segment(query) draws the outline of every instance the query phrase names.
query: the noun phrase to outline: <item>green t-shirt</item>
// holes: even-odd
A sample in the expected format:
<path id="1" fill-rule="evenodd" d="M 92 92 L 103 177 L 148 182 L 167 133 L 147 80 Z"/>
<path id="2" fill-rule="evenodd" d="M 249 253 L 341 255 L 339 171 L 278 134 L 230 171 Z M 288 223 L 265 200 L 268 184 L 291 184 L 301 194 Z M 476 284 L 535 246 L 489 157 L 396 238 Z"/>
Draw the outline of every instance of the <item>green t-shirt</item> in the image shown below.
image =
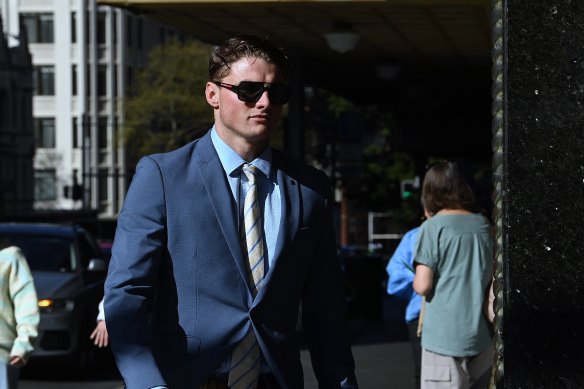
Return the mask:
<path id="1" fill-rule="evenodd" d="M 434 274 L 433 289 L 426 298 L 422 335 L 422 347 L 429 351 L 447 356 L 466 357 L 476 355 L 487 349 L 491 341 L 488 325 L 483 313 L 483 305 L 486 291 L 492 276 L 493 240 L 490 225 L 484 216 L 476 214 L 451 214 L 434 216 L 422 224 L 415 250 L 415 261 L 431 268 Z"/>

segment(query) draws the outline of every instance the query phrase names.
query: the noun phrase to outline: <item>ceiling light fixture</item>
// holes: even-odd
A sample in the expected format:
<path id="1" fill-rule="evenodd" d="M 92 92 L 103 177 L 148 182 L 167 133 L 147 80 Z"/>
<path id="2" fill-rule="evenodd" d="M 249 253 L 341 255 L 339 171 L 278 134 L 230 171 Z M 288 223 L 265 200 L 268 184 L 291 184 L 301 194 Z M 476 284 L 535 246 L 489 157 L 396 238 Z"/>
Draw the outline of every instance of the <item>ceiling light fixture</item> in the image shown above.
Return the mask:
<path id="1" fill-rule="evenodd" d="M 324 34 L 325 39 L 330 49 L 340 53 L 345 53 L 355 49 L 359 40 L 359 34 L 353 31 L 351 24 L 343 21 L 335 21 L 333 24 L 333 31 Z"/>

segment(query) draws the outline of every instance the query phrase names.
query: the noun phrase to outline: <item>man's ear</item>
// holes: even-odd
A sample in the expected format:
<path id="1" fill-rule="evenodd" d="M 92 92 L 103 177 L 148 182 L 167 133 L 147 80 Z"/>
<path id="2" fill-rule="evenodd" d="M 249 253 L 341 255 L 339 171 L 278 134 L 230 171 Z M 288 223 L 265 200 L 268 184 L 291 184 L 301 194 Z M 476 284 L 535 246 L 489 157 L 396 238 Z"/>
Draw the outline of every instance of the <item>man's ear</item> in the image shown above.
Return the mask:
<path id="1" fill-rule="evenodd" d="M 207 82 L 206 84 L 205 93 L 206 99 L 209 105 L 213 107 L 214 108 L 218 108 L 219 106 L 219 102 L 218 89 L 217 85 L 216 85 L 211 82 Z"/>

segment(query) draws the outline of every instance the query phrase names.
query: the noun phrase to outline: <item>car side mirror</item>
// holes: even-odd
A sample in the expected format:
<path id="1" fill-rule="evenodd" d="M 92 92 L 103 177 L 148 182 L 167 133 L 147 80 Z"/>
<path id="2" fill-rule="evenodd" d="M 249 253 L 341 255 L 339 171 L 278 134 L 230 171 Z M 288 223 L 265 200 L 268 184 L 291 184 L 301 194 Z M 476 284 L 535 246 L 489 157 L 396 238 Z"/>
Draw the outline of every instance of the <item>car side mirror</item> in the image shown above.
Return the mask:
<path id="1" fill-rule="evenodd" d="M 87 269 L 90 272 L 103 272 L 107 270 L 107 264 L 105 260 L 99 258 L 95 258 L 90 260 Z"/>

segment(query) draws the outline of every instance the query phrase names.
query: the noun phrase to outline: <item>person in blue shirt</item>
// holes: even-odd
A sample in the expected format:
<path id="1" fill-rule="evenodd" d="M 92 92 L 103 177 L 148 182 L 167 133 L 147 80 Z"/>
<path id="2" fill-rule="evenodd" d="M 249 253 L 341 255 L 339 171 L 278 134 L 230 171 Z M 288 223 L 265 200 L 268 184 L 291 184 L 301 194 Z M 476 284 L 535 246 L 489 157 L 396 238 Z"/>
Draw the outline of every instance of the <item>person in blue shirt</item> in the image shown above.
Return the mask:
<path id="1" fill-rule="evenodd" d="M 414 260 L 413 255 L 414 248 L 417 241 L 419 226 L 406 232 L 389 261 L 386 270 L 389 277 L 387 285 L 387 293 L 408 301 L 405 313 L 405 320 L 408 327 L 408 332 L 414 360 L 415 386 L 416 389 L 420 389 L 421 353 L 421 338 L 418 334 L 419 319 L 422 302 L 422 297 L 413 290 L 413 285 L 414 275 L 413 264 Z M 430 214 L 425 211 L 425 217 L 429 218 Z"/>

